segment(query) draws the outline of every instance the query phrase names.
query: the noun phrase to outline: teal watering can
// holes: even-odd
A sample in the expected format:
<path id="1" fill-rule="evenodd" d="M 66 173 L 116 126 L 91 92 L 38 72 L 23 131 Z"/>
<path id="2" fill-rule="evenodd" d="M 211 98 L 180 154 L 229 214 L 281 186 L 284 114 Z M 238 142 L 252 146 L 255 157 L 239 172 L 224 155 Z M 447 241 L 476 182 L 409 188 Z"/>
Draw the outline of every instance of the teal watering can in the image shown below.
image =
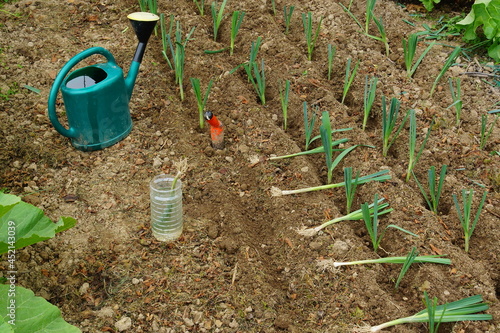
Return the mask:
<path id="1" fill-rule="evenodd" d="M 139 41 L 136 51 L 127 76 L 124 77 L 122 69 L 117 65 L 114 57 L 109 51 L 101 47 L 93 47 L 78 54 L 65 64 L 58 74 L 50 91 L 48 102 L 48 113 L 50 121 L 58 132 L 62 135 L 69 138 L 74 147 L 83 151 L 90 151 L 102 149 L 110 146 L 125 138 L 130 132 L 132 128 L 132 120 L 128 106 L 148 40 L 159 18 L 157 15 L 144 12 L 140 12 L 127 15 Z M 56 113 L 56 102 L 59 89 L 61 91 L 67 115 L 68 128 L 64 127 L 60 122 Z M 79 62 L 95 54 L 103 55 L 108 62 L 93 65 L 78 69 L 68 74 Z"/>

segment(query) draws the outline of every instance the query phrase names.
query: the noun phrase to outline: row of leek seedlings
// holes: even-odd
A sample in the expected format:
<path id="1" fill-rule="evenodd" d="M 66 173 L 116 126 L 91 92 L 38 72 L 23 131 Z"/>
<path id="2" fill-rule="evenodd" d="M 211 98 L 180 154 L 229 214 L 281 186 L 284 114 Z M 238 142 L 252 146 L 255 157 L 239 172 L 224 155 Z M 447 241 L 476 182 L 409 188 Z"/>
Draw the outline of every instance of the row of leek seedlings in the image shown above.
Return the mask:
<path id="1" fill-rule="evenodd" d="M 434 214 L 438 215 L 438 207 L 447 170 L 447 165 L 443 165 L 439 174 L 439 179 L 436 185 L 436 170 L 433 165 L 428 171 L 428 176 L 427 178 L 428 182 L 428 186 L 429 196 L 413 172 L 411 172 L 429 208 Z"/>
<path id="2" fill-rule="evenodd" d="M 369 116 L 375 100 L 376 94 L 376 88 L 378 80 L 379 79 L 375 76 L 368 80 L 368 75 L 366 75 L 365 78 L 364 94 L 363 113 L 364 113 L 362 126 L 362 130 L 365 130 Z"/>
<path id="3" fill-rule="evenodd" d="M 403 39 L 402 42 L 405 64 L 407 73 L 407 77 L 411 78 L 426 55 L 431 49 L 436 42 L 434 41 L 425 49 L 414 64 L 414 60 L 419 40 L 419 33 L 416 33 L 409 35 L 408 40 Z"/>
<path id="4" fill-rule="evenodd" d="M 480 149 L 483 150 L 486 146 L 488 140 L 492 133 L 493 129 L 496 124 L 497 120 L 498 119 L 500 115 L 498 113 L 495 117 L 493 122 L 491 123 L 489 128 L 488 129 L 487 119 L 487 115 L 482 115 L 481 118 L 480 140 Z"/>
<path id="5" fill-rule="evenodd" d="M 296 230 L 299 234 L 307 237 L 311 237 L 315 235 L 320 231 L 325 228 L 333 224 L 343 221 L 355 221 L 363 219 L 363 213 L 362 209 L 358 209 L 358 210 L 337 218 L 328 221 L 318 226 L 311 228 Z M 383 204 L 383 198 L 377 200 L 377 202 L 367 205 L 369 214 L 373 217 L 374 211 L 374 207 L 376 204 L 378 212 L 377 213 L 379 216 L 391 212 L 394 208 L 388 208 L 389 204 L 385 202 Z"/>
<path id="6" fill-rule="evenodd" d="M 379 233 L 379 224 L 378 220 L 379 212 L 378 202 L 379 204 L 378 194 L 375 194 L 374 202 L 371 206 L 367 203 L 362 204 L 362 218 L 364 222 L 371 240 L 374 251 L 376 253 L 378 249 L 387 229 L 389 228 L 393 228 L 404 232 L 415 237 L 419 236 L 403 228 L 393 224 L 388 225 L 383 231 Z M 380 212 L 380 215 L 385 214 L 387 210 L 383 210 L 385 211 Z"/>
<path id="7" fill-rule="evenodd" d="M 202 128 L 203 130 L 205 121 L 204 120 L 204 113 L 205 109 L 213 82 L 213 80 L 210 80 L 207 87 L 204 96 L 202 93 L 200 82 L 201 81 L 197 78 L 190 78 L 190 80 L 197 102 L 198 109 L 199 113 L 199 125 L 201 130 Z"/>
<path id="8" fill-rule="evenodd" d="M 174 18 L 172 14 L 170 17 L 170 27 L 168 33 L 167 33 L 164 14 L 160 14 L 160 21 L 162 36 L 162 44 L 163 48 L 162 53 L 168 64 L 171 69 L 174 70 L 175 76 L 175 83 L 179 85 L 180 95 L 181 101 L 184 100 L 184 94 L 183 83 L 185 59 L 185 48 L 195 29 L 194 26 L 187 35 L 185 39 L 182 38 L 183 35 L 180 22 L 176 20 L 176 28 L 174 34 L 174 40 L 172 40 L 172 33 Z M 166 54 L 170 50 L 170 57 Z"/>
<path id="9" fill-rule="evenodd" d="M 410 122 L 409 131 L 409 160 L 407 172 L 406 177 L 406 182 L 408 182 L 413 172 L 413 170 L 421 156 L 425 147 L 427 141 L 430 135 L 431 131 L 434 121 L 432 121 L 428 129 L 425 137 L 421 144 L 420 149 L 416 152 L 416 137 L 417 139 L 416 130 L 417 126 L 415 110 L 410 108 L 409 113 L 409 124 Z"/>
<path id="10" fill-rule="evenodd" d="M 360 62 L 358 60 L 355 66 L 351 72 L 351 58 L 348 58 L 346 66 L 344 82 L 344 86 L 343 91 L 341 103 L 343 104 L 346 97 L 353 82 L 358 70 Z"/>
<path id="11" fill-rule="evenodd" d="M 424 297 L 426 308 L 412 316 L 397 319 L 375 326 L 365 328 L 361 328 L 361 332 L 379 332 L 389 327 L 401 324 L 410 323 L 430 323 L 428 324 L 463 321 L 471 321 L 492 320 L 492 316 L 488 314 L 481 314 L 477 313 L 489 309 L 489 305 L 483 302 L 481 295 L 476 295 L 446 304 L 438 305 L 436 300 L 430 302 L 427 295 L 424 291 Z M 436 327 L 433 327 L 435 333 Z"/>
<path id="12" fill-rule="evenodd" d="M 484 191 L 474 219 L 471 222 L 472 203 L 474 192 L 472 189 L 468 190 L 463 189 L 461 192 L 462 198 L 462 209 L 461 209 L 456 195 L 453 193 L 453 199 L 459 220 L 463 229 L 465 242 L 464 249 L 467 253 L 469 251 L 469 247 L 470 239 L 475 229 L 487 196 L 487 191 Z"/>
<path id="13" fill-rule="evenodd" d="M 302 12 L 302 21 L 304 30 L 305 38 L 307 46 L 308 60 L 311 61 L 316 42 L 319 35 L 322 21 L 324 17 L 320 17 L 316 30 L 313 30 L 313 24 L 312 13 L 308 11 L 307 15 Z"/>
<path id="14" fill-rule="evenodd" d="M 462 107 L 463 107 L 463 103 L 461 97 L 461 82 L 460 78 L 452 79 L 454 78 L 449 78 L 449 86 L 452 99 L 453 103 L 447 108 L 455 107 L 455 124 L 457 128 L 460 124 Z"/>
<path id="15" fill-rule="evenodd" d="M 283 128 L 285 131 L 287 130 L 288 112 L 289 97 L 290 85 L 290 81 L 286 80 L 283 89 L 281 85 L 279 87 L 279 92 L 282 111 L 283 117 Z"/>

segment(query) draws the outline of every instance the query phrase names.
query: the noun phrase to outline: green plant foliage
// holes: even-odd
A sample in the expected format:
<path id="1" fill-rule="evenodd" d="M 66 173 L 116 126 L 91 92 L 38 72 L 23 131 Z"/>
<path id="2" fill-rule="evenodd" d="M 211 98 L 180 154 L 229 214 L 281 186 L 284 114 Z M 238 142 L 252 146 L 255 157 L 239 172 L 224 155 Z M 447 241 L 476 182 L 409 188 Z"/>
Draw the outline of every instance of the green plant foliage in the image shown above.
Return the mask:
<path id="1" fill-rule="evenodd" d="M 500 61 L 500 0 L 476 0 L 472 6 L 471 11 L 464 19 L 457 23 L 458 26 L 461 26 L 465 29 L 464 36 L 465 41 L 472 41 L 482 39 L 483 35 L 478 35 L 476 30 L 480 27 L 487 40 L 491 41 L 491 44 L 488 48 L 488 55 L 497 62 Z"/>
<path id="2" fill-rule="evenodd" d="M 52 222 L 49 218 L 45 216 L 42 210 L 25 202 L 21 201 L 19 197 L 10 194 L 0 193 L 0 254 L 8 252 L 9 246 L 13 245 L 9 240 L 9 232 L 15 232 L 15 237 L 14 248 L 18 249 L 48 239 L 53 238 L 55 234 L 68 229 L 72 227 L 76 224 L 76 220 L 70 217 L 61 217 L 57 223 Z"/>
<path id="3" fill-rule="evenodd" d="M 420 0 L 426 9 L 426 10 L 431 11 L 434 7 L 434 5 L 440 3 L 441 0 Z"/>
<path id="4" fill-rule="evenodd" d="M 8 308 L 14 298 L 8 297 L 0 297 L 0 332 L 8 333 L 37 332 L 53 333 L 58 332 L 72 333 L 81 332 L 78 328 L 67 323 L 62 317 L 59 309 L 41 297 L 36 297 L 31 290 L 18 286 L 11 290 L 11 285 L 0 285 L 0 295 L 15 294 L 15 319 L 12 319 L 9 315 L 10 312 Z M 8 324 L 10 320 L 15 325 Z"/>

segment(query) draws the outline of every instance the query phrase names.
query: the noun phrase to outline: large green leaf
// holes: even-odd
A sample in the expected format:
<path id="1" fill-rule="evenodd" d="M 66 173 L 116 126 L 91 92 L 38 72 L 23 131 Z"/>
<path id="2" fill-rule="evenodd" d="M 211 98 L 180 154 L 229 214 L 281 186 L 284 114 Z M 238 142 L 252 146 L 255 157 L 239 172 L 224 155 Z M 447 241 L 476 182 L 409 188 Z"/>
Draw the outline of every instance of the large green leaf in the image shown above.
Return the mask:
<path id="1" fill-rule="evenodd" d="M 57 223 L 52 222 L 49 218 L 45 216 L 42 210 L 20 200 L 17 196 L 8 194 L 0 193 L 0 254 L 8 252 L 8 249 L 13 249 L 12 246 L 17 249 L 54 237 L 56 233 L 66 230 L 72 227 L 76 224 L 76 220 L 70 217 L 61 217 Z"/>
<path id="2" fill-rule="evenodd" d="M 496 61 L 500 61 L 500 56 L 498 48 L 500 41 L 500 0 L 476 0 L 471 9 L 471 11 L 464 19 L 456 24 L 465 28 L 464 39 L 468 41 L 472 41 L 482 37 L 482 35 L 478 35 L 477 31 L 480 27 L 485 38 L 493 43 L 488 47 L 488 54 Z"/>
<path id="3" fill-rule="evenodd" d="M 11 285 L 0 285 L 0 295 L 4 295 L 0 299 L 0 332 L 27 333 L 25 332 L 36 333 L 65 333 L 82 332 L 78 328 L 67 323 L 62 317 L 59 309 L 41 297 L 36 297 L 31 290 L 18 286 L 15 287 L 15 291 L 11 289 Z M 10 304 L 14 304 L 15 308 L 9 309 Z"/>
<path id="4" fill-rule="evenodd" d="M 423 4 L 427 11 L 431 11 L 434 7 L 434 4 L 440 3 L 441 0 L 420 0 Z"/>

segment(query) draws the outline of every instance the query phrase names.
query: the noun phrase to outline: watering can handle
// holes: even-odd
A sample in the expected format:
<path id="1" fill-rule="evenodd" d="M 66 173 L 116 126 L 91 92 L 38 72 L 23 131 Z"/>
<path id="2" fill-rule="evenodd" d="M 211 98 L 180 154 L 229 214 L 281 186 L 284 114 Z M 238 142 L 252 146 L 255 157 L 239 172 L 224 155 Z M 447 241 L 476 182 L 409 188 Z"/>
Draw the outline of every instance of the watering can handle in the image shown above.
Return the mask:
<path id="1" fill-rule="evenodd" d="M 56 112 L 56 102 L 58 93 L 63 81 L 72 68 L 84 59 L 96 54 L 102 54 L 112 66 L 116 66 L 116 61 L 113 55 L 107 50 L 101 47 L 93 47 L 79 53 L 69 60 L 63 67 L 57 75 L 50 91 L 48 102 L 48 112 L 49 118 L 55 129 L 63 136 L 71 138 L 76 137 L 77 134 L 73 128 L 66 129 L 59 121 Z"/>

